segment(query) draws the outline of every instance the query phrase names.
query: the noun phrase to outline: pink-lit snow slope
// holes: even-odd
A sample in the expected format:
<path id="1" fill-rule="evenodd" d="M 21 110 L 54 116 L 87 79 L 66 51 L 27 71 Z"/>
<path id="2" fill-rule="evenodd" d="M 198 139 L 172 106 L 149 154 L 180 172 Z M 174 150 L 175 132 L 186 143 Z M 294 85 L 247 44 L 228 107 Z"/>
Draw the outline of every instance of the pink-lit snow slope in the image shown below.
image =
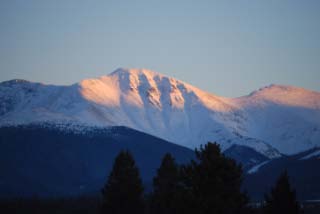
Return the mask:
<path id="1" fill-rule="evenodd" d="M 159 137 L 190 148 L 194 148 L 209 141 L 218 141 L 223 149 L 227 149 L 233 144 L 247 145 L 270 157 L 280 156 L 277 150 L 283 153 L 290 154 L 305 150 L 320 145 L 320 93 L 290 86 L 272 85 L 261 89 L 243 97 L 230 99 L 218 96 L 201 90 L 191 85 L 146 69 L 118 69 L 112 73 L 98 78 L 84 80 L 79 83 L 69 86 L 55 86 L 18 80 L 7 81 L 0 84 L 0 125 L 9 125 L 46 122 L 53 123 L 84 124 L 88 126 L 127 126 Z"/>

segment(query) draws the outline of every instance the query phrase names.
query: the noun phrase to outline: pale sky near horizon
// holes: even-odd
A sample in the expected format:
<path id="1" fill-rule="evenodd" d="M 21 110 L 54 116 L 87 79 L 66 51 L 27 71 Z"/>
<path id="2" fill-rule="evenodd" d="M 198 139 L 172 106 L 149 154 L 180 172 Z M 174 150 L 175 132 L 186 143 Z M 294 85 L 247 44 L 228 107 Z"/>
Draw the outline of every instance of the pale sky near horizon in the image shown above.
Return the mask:
<path id="1" fill-rule="evenodd" d="M 159 1 L 147 0 L 122 0 L 86 1 L 82 0 L 66 1 L 32 0 L 28 1 L 0 0 L 0 81 L 18 78 L 39 82 L 62 85 L 75 83 L 82 79 L 106 75 L 120 67 L 131 68 L 147 68 L 184 81 L 210 92 L 223 96 L 234 97 L 245 95 L 254 90 L 272 83 L 298 86 L 313 90 L 320 91 L 320 1 L 316 0 L 303 1 L 297 0 L 240 1 L 166 0 Z"/>

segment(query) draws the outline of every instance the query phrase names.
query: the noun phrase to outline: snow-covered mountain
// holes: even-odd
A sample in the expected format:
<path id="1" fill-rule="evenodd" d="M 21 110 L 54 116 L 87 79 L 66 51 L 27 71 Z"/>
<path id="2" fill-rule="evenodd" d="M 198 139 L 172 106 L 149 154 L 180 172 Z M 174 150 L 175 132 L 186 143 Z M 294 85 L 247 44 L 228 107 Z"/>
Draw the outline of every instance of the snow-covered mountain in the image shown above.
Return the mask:
<path id="1" fill-rule="evenodd" d="M 190 148 L 196 147 L 209 141 L 218 141 L 224 150 L 235 144 L 248 146 L 271 158 L 280 156 L 280 153 L 291 154 L 312 148 L 320 145 L 320 93 L 289 86 L 272 85 L 261 89 L 247 96 L 236 98 L 226 98 L 211 94 L 181 81 L 144 69 L 119 69 L 111 74 L 97 78 L 84 80 L 79 83 L 69 86 L 56 86 L 30 82 L 23 80 L 13 80 L 0 83 L 0 126 L 35 123 L 78 124 L 89 126 L 126 126 Z"/>

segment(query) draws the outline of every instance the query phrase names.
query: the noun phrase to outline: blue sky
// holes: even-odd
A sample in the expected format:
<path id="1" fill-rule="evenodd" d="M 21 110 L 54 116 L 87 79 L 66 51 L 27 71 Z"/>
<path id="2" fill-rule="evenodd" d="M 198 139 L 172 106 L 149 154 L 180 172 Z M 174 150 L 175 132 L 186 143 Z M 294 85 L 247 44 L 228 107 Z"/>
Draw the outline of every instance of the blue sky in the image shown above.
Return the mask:
<path id="1" fill-rule="evenodd" d="M 99 1 L 48 1 L 44 0 L 32 1 L 1 0 L 0 5 L 0 81 L 17 78 L 56 84 L 71 84 L 85 78 L 101 76 L 107 74 L 120 67 L 131 68 L 148 68 L 185 81 L 203 89 L 222 96 L 234 97 L 247 94 L 256 89 L 272 83 L 294 85 L 320 91 L 320 1 L 315 0 L 303 1 L 298 0 L 238 1 L 223 0 L 219 1 L 187 1 L 164 0 L 160 1 L 147 0 L 113 1 L 109 0 Z"/>

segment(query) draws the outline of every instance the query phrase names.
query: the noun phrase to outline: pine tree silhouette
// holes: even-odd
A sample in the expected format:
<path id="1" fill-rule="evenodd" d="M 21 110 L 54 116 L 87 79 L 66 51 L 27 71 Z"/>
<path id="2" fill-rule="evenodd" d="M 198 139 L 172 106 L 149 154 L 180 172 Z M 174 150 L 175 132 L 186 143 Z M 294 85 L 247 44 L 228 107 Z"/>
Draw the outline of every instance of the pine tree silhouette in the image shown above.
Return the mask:
<path id="1" fill-rule="evenodd" d="M 170 154 L 166 154 L 163 158 L 160 168 L 158 170 L 156 175 L 153 180 L 153 192 L 151 198 L 151 214 L 170 214 L 179 213 L 179 203 L 180 199 L 179 190 L 180 192 L 179 183 L 180 181 L 179 168 L 174 159 Z"/>
<path id="2" fill-rule="evenodd" d="M 296 199 L 296 195 L 295 191 L 291 188 L 289 181 L 289 177 L 286 171 L 281 174 L 276 183 L 274 188 L 272 188 L 270 195 L 266 195 L 265 198 L 266 203 L 264 209 L 264 213 L 267 214 L 284 214 L 282 213 L 295 214 L 302 213 L 299 204 Z"/>
<path id="3" fill-rule="evenodd" d="M 219 145 L 215 143 L 207 143 L 204 147 L 200 146 L 200 150 L 196 150 L 197 161 L 193 161 L 190 165 L 186 166 L 183 171 L 186 184 L 184 185 L 190 190 L 188 194 L 190 198 L 187 200 L 190 205 L 189 209 L 191 214 L 193 212 L 204 214 L 211 213 L 217 213 L 221 214 L 228 213 L 242 213 L 247 211 L 246 207 L 248 200 L 246 195 L 241 192 L 242 174 L 242 168 L 233 160 L 224 156 L 221 152 Z"/>
<path id="4" fill-rule="evenodd" d="M 103 197 L 102 213 L 115 214 L 123 214 L 127 213 L 136 214 L 142 214 L 144 210 L 143 188 L 141 179 L 139 173 L 139 171 L 131 154 L 127 151 L 121 151 L 116 158 L 114 163 L 113 168 L 109 176 L 106 184 L 102 191 Z"/>

